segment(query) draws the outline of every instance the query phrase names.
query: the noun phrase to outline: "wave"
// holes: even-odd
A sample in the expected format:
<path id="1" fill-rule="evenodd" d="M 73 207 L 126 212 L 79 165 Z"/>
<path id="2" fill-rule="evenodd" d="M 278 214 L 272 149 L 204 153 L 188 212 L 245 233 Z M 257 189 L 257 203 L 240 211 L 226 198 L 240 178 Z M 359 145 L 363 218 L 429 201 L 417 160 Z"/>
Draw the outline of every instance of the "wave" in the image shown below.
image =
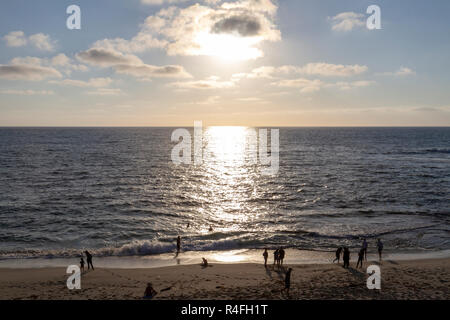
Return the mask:
<path id="1" fill-rule="evenodd" d="M 119 247 L 107 247 L 95 249 L 88 249 L 87 250 L 95 256 L 99 257 L 118 256 L 116 257 L 133 256 L 145 256 L 156 255 L 175 252 L 176 248 L 176 244 L 143 240 L 141 241 L 134 241 Z M 9 259 L 46 258 L 44 259 L 63 258 L 72 258 L 79 257 L 86 249 L 82 248 L 78 249 L 65 249 L 43 250 L 36 249 L 26 250 L 26 249 L 14 251 L 0 251 L 0 260 Z M 231 240 L 220 240 L 187 244 L 183 244 L 183 251 L 221 251 L 232 250 L 249 246 L 255 249 L 255 246 L 251 246 L 251 241 L 243 241 L 236 239 Z"/>
<path id="2" fill-rule="evenodd" d="M 90 252 L 95 256 L 101 257 L 112 256 L 133 256 L 154 255 L 166 253 L 174 251 L 176 247 L 174 244 L 166 244 L 158 242 L 144 241 L 134 241 L 119 247 L 107 247 L 96 249 L 87 249 Z M 79 257 L 86 249 L 84 248 L 76 249 L 73 248 L 69 249 L 54 249 L 48 250 L 32 249 L 28 250 L 26 249 L 14 251 L 0 251 L 0 259 L 32 258 L 45 258 L 49 259 L 54 258 L 70 258 Z"/>
<path id="3" fill-rule="evenodd" d="M 394 152 L 396 151 L 385 152 L 385 154 L 394 154 L 413 155 L 420 155 L 427 154 L 431 153 L 431 154 L 435 153 L 440 154 L 450 154 L 450 149 L 442 148 L 428 148 L 430 149 L 413 150 L 409 151 L 404 151 Z"/>
<path id="4" fill-rule="evenodd" d="M 368 233 L 335 235 L 309 231 L 305 230 L 281 231 L 275 234 L 272 238 L 260 239 L 250 238 L 216 239 L 209 237 L 209 239 L 200 239 L 183 242 L 183 251 L 193 251 L 197 252 L 208 251 L 223 251 L 243 249 L 261 249 L 282 246 L 286 248 L 292 248 L 313 251 L 328 251 L 332 250 L 333 245 L 327 245 L 323 247 L 313 245 L 315 239 L 321 239 L 336 240 L 340 241 L 347 240 L 353 241 L 355 245 L 359 245 L 359 241 L 364 238 L 369 239 L 373 239 L 392 234 L 397 234 L 425 229 L 436 226 L 434 225 L 428 225 L 419 227 L 405 228 L 401 228 L 380 232 Z M 129 243 L 116 247 L 106 247 L 94 249 L 88 249 L 94 256 L 101 257 L 105 257 L 114 256 L 118 257 L 137 256 L 147 256 L 173 253 L 177 250 L 175 243 L 157 241 L 141 240 L 136 240 Z M 50 250 L 28 249 L 5 251 L 0 251 L 0 260 L 12 259 L 45 258 L 45 259 L 62 258 L 73 258 L 78 257 L 87 249 L 83 248 L 73 249 L 56 249 Z M 286 238 L 280 238 L 283 234 Z"/>
<path id="5" fill-rule="evenodd" d="M 441 153 L 450 154 L 450 149 L 444 149 L 435 148 L 431 149 L 427 149 L 426 152 L 431 153 Z"/>

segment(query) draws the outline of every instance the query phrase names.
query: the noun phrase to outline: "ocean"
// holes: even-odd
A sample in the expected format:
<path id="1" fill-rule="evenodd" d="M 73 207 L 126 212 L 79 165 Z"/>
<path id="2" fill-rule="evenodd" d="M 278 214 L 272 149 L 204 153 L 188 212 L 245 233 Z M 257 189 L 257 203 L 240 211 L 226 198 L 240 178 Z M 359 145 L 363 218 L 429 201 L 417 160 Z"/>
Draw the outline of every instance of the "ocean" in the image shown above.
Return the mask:
<path id="1" fill-rule="evenodd" d="M 211 156 L 199 165 L 175 165 L 171 160 L 171 152 L 176 143 L 170 141 L 174 128 L 0 128 L 0 260 L 23 258 L 74 258 L 87 248 L 97 257 L 148 257 L 175 252 L 177 235 L 182 237 L 183 251 L 200 253 L 212 251 L 247 250 L 280 247 L 316 252 L 332 252 L 337 246 L 360 247 L 363 238 L 367 238 L 369 249 L 374 248 L 376 239 L 382 238 L 386 252 L 437 252 L 450 250 L 450 128 L 281 128 L 279 135 L 279 172 L 274 175 L 261 175 L 261 164 L 248 161 L 245 150 L 251 128 L 235 127 L 212 127 L 204 129 L 203 144 Z"/>

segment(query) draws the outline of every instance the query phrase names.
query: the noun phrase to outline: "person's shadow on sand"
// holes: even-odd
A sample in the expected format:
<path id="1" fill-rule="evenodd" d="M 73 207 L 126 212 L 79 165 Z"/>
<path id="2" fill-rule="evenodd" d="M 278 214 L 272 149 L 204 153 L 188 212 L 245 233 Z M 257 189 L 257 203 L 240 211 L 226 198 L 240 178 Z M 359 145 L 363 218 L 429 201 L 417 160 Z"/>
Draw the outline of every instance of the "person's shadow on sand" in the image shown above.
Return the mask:
<path id="1" fill-rule="evenodd" d="M 271 278 L 269 279 L 273 279 L 272 275 L 272 271 L 271 273 L 270 268 L 266 267 L 265 270 L 266 270 L 266 274 Z"/>
<path id="2" fill-rule="evenodd" d="M 285 279 L 286 271 L 285 267 L 281 267 L 277 270 L 273 270 L 279 275 L 277 276 L 281 279 L 280 280 L 284 281 Z"/>
<path id="3" fill-rule="evenodd" d="M 81 270 L 81 275 L 85 275 L 92 272 L 94 270 L 90 269 L 86 269 L 82 271 Z"/>
<path id="4" fill-rule="evenodd" d="M 362 272 L 358 270 L 351 267 L 347 268 L 347 270 L 354 276 L 358 278 L 365 279 L 365 274 Z"/>

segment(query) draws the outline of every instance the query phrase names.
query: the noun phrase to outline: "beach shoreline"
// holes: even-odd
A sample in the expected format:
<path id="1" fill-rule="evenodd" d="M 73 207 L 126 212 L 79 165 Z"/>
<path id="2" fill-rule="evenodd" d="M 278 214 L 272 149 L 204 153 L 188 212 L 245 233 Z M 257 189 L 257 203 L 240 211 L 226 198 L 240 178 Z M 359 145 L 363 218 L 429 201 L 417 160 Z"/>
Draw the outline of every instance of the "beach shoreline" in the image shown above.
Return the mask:
<path id="1" fill-rule="evenodd" d="M 210 251 L 183 251 L 179 254 L 172 252 L 162 254 L 134 256 L 94 256 L 94 265 L 103 268 L 131 269 L 146 268 L 157 268 L 181 265 L 195 265 L 201 262 L 203 257 L 207 258 L 210 262 L 218 264 L 259 264 L 262 260 L 263 249 L 238 249 L 236 250 Z M 0 259 L 0 269 L 4 268 L 23 269 L 65 267 L 69 265 L 78 264 L 80 257 L 49 257 L 45 258 L 40 257 L 36 258 L 14 258 Z M 329 251 L 303 250 L 297 249 L 287 248 L 285 262 L 288 264 L 298 265 L 305 264 L 327 264 L 333 261 L 335 257 L 335 251 Z M 382 253 L 384 258 L 390 260 L 401 261 L 435 259 L 441 259 L 450 258 L 450 250 L 430 251 L 424 251 L 396 252 L 386 250 Z M 378 260 L 378 254 L 373 250 L 369 250 L 368 255 L 368 260 Z M 356 262 L 357 254 L 357 249 L 351 249 L 352 255 L 351 260 Z M 269 249 L 269 262 L 273 257 L 273 249 Z"/>
<path id="2" fill-rule="evenodd" d="M 66 285 L 67 278 L 66 269 L 61 267 L 55 268 L 24 269 L 0 268 L 0 299 L 5 300 L 17 299 L 32 300 L 141 300 L 146 286 L 150 282 L 157 291 L 162 291 L 153 300 L 268 300 L 291 299 L 331 299 L 346 300 L 360 299 L 364 300 L 377 299 L 442 299 L 446 300 L 450 298 L 450 258 L 436 259 L 410 260 L 405 261 L 385 260 L 380 263 L 376 261 L 365 262 L 362 269 L 355 269 L 356 262 L 352 261 L 348 270 L 337 264 L 288 264 L 282 269 L 269 265 L 267 269 L 261 264 L 236 263 L 228 264 L 211 263 L 210 267 L 204 268 L 198 264 L 173 266 L 157 268 L 122 269 L 118 268 L 97 268 L 93 271 L 82 273 L 80 290 L 69 290 Z M 369 265 L 379 265 L 381 270 L 381 290 L 369 290 L 366 285 L 368 275 L 365 271 Z M 293 268 L 290 294 L 283 292 L 284 282 L 284 273 L 287 267 Z"/>

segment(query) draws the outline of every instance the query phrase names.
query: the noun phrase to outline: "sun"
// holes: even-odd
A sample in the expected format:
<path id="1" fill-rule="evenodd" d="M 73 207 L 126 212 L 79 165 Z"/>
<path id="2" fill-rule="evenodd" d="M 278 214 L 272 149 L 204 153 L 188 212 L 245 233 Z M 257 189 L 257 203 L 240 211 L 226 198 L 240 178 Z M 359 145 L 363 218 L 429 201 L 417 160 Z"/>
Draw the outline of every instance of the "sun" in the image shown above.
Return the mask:
<path id="1" fill-rule="evenodd" d="M 207 32 L 202 32 L 197 34 L 194 40 L 196 44 L 193 54 L 198 55 L 202 55 L 213 56 L 229 62 L 256 59 L 263 56 L 263 52 L 254 46 L 261 41 L 260 37 L 241 37 L 229 34 L 214 34 Z"/>

